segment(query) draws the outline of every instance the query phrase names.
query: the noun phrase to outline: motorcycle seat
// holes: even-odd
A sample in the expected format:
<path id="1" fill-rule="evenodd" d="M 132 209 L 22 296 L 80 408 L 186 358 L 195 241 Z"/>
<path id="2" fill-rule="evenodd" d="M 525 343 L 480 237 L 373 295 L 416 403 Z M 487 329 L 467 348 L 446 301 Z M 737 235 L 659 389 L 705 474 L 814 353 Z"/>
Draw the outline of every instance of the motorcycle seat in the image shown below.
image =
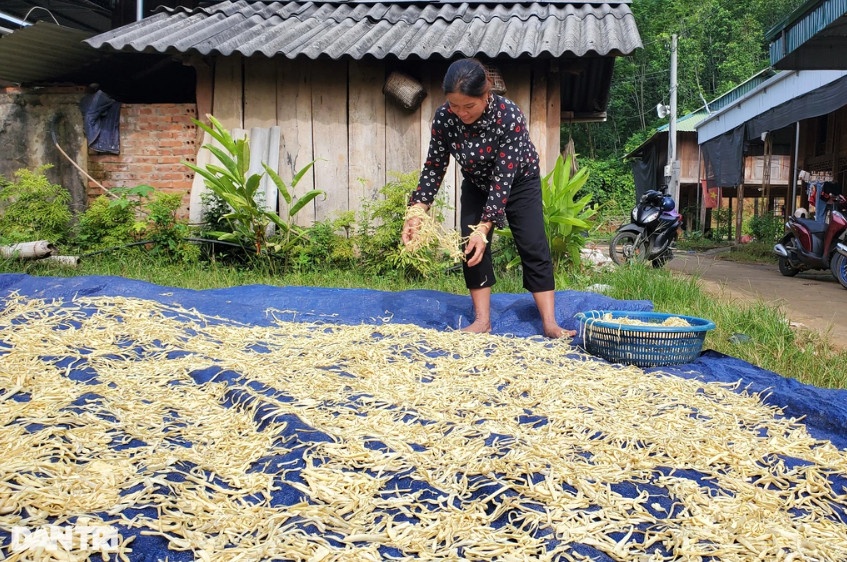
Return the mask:
<path id="1" fill-rule="evenodd" d="M 809 219 L 799 218 L 795 220 L 806 228 L 811 233 L 823 233 L 826 229 L 826 225 L 823 221 L 819 221 L 814 219 Z"/>

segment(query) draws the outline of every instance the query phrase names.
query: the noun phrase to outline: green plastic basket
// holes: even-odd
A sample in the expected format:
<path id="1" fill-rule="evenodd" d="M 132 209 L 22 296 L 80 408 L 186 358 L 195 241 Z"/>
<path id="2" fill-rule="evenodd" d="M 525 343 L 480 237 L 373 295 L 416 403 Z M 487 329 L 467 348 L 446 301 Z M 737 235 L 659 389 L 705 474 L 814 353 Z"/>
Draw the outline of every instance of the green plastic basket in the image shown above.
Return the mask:
<path id="1" fill-rule="evenodd" d="M 715 329 L 715 323 L 705 319 L 682 315 L 652 312 L 592 310 L 576 314 L 581 326 L 580 332 L 585 350 L 610 362 L 645 367 L 667 366 L 689 363 L 695 360 L 701 352 L 707 331 Z M 686 320 L 691 326 L 665 326 L 661 323 L 669 318 L 680 318 Z M 633 325 L 614 320 L 625 318 L 647 322 L 652 325 Z M 610 315 L 610 320 L 603 319 L 606 314 Z"/>

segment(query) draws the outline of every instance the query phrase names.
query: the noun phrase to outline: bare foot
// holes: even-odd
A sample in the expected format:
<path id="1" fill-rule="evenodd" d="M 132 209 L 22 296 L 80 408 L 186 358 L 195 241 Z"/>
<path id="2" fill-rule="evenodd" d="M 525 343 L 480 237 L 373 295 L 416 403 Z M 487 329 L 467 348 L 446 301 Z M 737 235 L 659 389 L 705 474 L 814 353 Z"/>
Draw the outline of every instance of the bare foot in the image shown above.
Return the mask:
<path id="1" fill-rule="evenodd" d="M 491 326 L 490 322 L 486 321 L 479 320 L 475 320 L 472 324 L 460 329 L 460 331 L 470 333 L 491 333 Z"/>
<path id="2" fill-rule="evenodd" d="M 556 325 L 548 327 L 544 326 L 544 333 L 545 337 L 554 339 L 565 338 L 572 338 L 577 335 L 575 330 L 568 330 Z"/>

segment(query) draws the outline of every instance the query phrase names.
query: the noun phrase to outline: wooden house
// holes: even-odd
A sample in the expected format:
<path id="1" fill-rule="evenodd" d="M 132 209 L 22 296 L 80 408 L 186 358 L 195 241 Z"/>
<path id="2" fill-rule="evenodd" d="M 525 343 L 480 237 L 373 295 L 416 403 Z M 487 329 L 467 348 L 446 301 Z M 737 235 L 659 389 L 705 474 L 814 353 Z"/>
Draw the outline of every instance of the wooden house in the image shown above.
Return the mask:
<path id="1" fill-rule="evenodd" d="M 703 179 L 710 185 L 733 194 L 737 201 L 735 208 L 736 238 L 741 234 L 745 198 L 764 196 L 764 210 L 783 217 L 800 208 L 806 209 L 816 202 L 809 200 L 809 187 L 817 181 L 831 180 L 843 185 L 847 182 L 847 64 L 842 54 L 847 40 L 847 4 L 842 0 L 809 0 L 767 32 L 772 68 L 757 75 L 764 79 L 703 119 L 697 124 L 698 142 L 704 157 Z M 753 175 L 760 168 L 761 181 Z"/>
<path id="2" fill-rule="evenodd" d="M 318 188 L 328 195 L 297 216 L 303 224 L 331 218 L 341 211 L 358 209 L 395 175 L 420 170 L 427 149 L 431 116 L 443 100 L 440 84 L 449 62 L 462 57 L 477 57 L 501 77 L 508 97 L 516 101 L 526 114 L 545 169 L 549 169 L 560 152 L 560 127 L 563 122 L 581 120 L 604 121 L 615 57 L 631 54 L 641 41 L 627 1 L 615 1 L 595 4 L 559 1 L 525 3 L 405 2 L 401 3 L 305 1 L 278 2 L 234 0 L 195 9 L 165 10 L 139 21 L 93 37 L 85 42 L 98 50 L 168 54 L 195 68 L 197 116 L 212 114 L 231 130 L 270 131 L 269 143 L 263 149 L 286 181 L 311 161 L 317 162 L 297 191 Z M 389 87 L 391 78 L 401 77 L 426 95 L 409 105 Z M 441 192 L 455 208 L 458 179 L 455 170 L 450 169 Z M 455 225 L 455 214 L 446 221 Z"/>
<path id="3" fill-rule="evenodd" d="M 744 152 L 732 165 L 732 180 L 720 181 L 717 171 L 702 150 L 698 130 L 703 124 L 742 104 L 765 84 L 770 82 L 777 73 L 770 69 L 766 69 L 696 110 L 677 119 L 677 157 L 680 169 L 678 210 L 686 217 L 686 227 L 692 230 L 709 231 L 712 227 L 711 210 L 720 207 L 738 209 L 739 193 L 745 193 L 752 213 L 771 209 L 784 203 L 791 180 L 790 140 L 783 134 L 773 134 L 767 139 L 752 139 L 744 145 Z M 669 144 L 669 126 L 663 125 L 657 129 L 654 135 L 624 157 L 631 160 L 638 193 L 663 182 Z"/>
<path id="4" fill-rule="evenodd" d="M 847 179 L 847 142 L 843 137 L 847 121 L 847 70 L 804 70 L 799 71 L 779 71 L 731 104 L 709 115 L 698 124 L 698 141 L 704 154 L 704 176 L 710 184 L 732 194 L 739 201 L 735 206 L 736 239 L 740 234 L 744 199 L 761 196 L 765 198 L 763 210 L 784 217 L 801 207 L 807 210 L 810 204 L 806 191 L 816 181 L 832 180 L 843 184 Z M 746 168 L 759 162 L 771 162 L 759 166 L 769 173 L 762 175 L 762 181 L 748 182 Z"/>

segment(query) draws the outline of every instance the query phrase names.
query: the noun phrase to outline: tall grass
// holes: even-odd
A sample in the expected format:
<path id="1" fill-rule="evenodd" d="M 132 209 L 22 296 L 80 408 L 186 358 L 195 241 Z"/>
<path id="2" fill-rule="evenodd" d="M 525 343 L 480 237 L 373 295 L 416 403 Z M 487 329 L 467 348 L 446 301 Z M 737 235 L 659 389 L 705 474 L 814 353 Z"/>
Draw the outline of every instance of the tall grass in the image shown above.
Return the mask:
<path id="1" fill-rule="evenodd" d="M 719 301 L 704 290 L 696 278 L 647 267 L 632 266 L 575 275 L 560 273 L 557 277 L 557 289 L 585 290 L 596 284 L 608 285 L 606 294 L 616 299 L 652 301 L 656 311 L 707 318 L 716 324 L 716 329 L 707 334 L 705 347 L 746 361 L 767 370 L 820 387 L 831 388 L 847 388 L 847 351 L 835 348 L 828 336 L 804 330 L 796 331 L 790 327 L 784 313 L 777 307 L 763 301 L 751 303 Z M 162 285 L 196 289 L 205 289 L 254 284 L 281 286 L 318 286 L 340 288 L 367 288 L 390 291 L 429 289 L 458 294 L 467 294 L 461 273 L 455 270 L 424 279 L 408 280 L 399 275 L 367 276 L 356 270 L 330 270 L 319 273 L 281 273 L 271 268 L 241 268 L 210 263 L 198 264 L 168 264 L 138 250 L 83 259 L 78 269 L 67 269 L 43 262 L 0 261 L 0 272 L 22 272 L 34 275 L 70 276 L 79 275 L 108 275 L 142 280 Z M 518 293 L 523 291 L 520 273 L 517 269 L 499 274 L 495 292 Z"/>

